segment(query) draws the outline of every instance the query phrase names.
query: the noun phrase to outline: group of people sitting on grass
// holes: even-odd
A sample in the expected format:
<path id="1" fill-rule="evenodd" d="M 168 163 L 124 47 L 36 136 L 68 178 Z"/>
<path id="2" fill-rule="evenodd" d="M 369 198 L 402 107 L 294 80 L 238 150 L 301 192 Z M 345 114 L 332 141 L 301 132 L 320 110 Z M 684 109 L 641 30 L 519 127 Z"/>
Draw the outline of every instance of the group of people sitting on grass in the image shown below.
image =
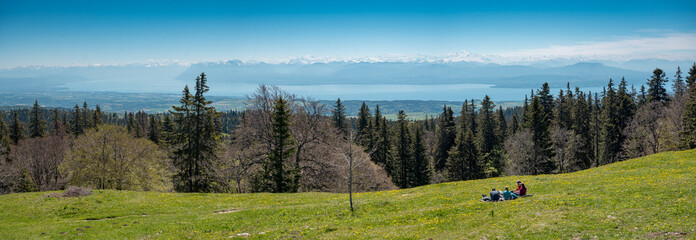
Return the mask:
<path id="1" fill-rule="evenodd" d="M 519 197 L 523 197 L 527 196 L 527 189 L 524 183 L 518 180 L 517 182 L 518 188 L 513 191 L 509 191 L 508 187 L 505 187 L 505 191 L 500 191 L 493 188 L 490 193 L 490 197 L 483 194 L 481 201 L 490 202 L 509 200 L 513 200 Z"/>

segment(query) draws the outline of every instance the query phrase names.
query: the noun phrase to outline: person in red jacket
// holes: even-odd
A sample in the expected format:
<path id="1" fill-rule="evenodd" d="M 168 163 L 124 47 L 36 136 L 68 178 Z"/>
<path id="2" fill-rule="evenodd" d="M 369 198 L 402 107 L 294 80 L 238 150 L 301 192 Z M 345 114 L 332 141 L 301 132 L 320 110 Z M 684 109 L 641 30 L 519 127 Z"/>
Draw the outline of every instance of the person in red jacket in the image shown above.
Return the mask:
<path id="1" fill-rule="evenodd" d="M 513 191 L 514 193 L 520 196 L 524 196 L 526 195 L 527 189 L 524 184 L 520 181 L 518 179 L 517 183 L 518 187 L 517 189 Z"/>

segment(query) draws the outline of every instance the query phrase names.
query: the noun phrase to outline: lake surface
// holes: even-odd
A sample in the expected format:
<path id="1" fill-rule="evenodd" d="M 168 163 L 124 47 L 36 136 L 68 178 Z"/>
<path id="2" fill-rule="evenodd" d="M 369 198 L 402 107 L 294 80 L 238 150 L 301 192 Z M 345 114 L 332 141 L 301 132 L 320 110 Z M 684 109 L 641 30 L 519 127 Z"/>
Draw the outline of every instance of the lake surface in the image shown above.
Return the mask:
<path id="1" fill-rule="evenodd" d="M 326 84 L 324 85 L 278 85 L 281 89 L 299 96 L 307 96 L 321 100 L 331 100 L 339 98 L 346 100 L 429 100 L 462 101 L 468 99 L 481 99 L 486 95 L 497 101 L 522 101 L 526 95 L 530 95 L 530 88 L 503 88 L 488 84 L 461 84 L 427 85 L 385 84 Z M 67 89 L 74 91 L 107 91 L 143 93 L 147 92 L 160 93 L 171 93 L 176 94 L 180 93 L 186 83 L 168 80 L 155 81 L 151 80 L 145 81 L 103 80 L 66 84 Z M 243 96 L 253 93 L 259 85 L 253 84 L 218 83 L 209 82 L 211 90 L 208 95 L 221 96 Z M 601 87 L 583 88 L 582 91 L 602 91 Z M 554 95 L 558 94 L 559 89 L 551 89 Z"/>

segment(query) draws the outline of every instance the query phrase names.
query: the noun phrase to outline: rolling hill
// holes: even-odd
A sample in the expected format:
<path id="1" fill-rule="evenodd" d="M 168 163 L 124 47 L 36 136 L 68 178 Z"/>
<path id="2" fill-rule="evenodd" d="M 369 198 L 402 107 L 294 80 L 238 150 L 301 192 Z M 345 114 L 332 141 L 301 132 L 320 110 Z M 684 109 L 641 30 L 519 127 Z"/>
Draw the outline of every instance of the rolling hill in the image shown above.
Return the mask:
<path id="1" fill-rule="evenodd" d="M 356 210 L 353 214 L 348 209 L 348 196 L 344 194 L 320 193 L 272 194 L 209 194 L 107 191 L 96 191 L 90 196 L 74 198 L 61 198 L 49 197 L 47 192 L 13 194 L 0 196 L 0 238 L 7 239 L 77 238 L 82 239 L 139 239 L 162 238 L 200 239 L 237 237 L 270 238 L 381 239 L 385 238 L 434 239 L 519 239 L 535 239 L 696 238 L 696 218 L 696 150 L 676 152 L 667 152 L 568 174 L 529 176 L 513 176 L 471 181 L 446 183 L 401 190 L 355 194 Z M 511 186 L 519 179 L 525 182 L 534 196 L 511 201 L 486 203 L 478 201 L 482 193 L 486 193 L 493 187 Z"/>

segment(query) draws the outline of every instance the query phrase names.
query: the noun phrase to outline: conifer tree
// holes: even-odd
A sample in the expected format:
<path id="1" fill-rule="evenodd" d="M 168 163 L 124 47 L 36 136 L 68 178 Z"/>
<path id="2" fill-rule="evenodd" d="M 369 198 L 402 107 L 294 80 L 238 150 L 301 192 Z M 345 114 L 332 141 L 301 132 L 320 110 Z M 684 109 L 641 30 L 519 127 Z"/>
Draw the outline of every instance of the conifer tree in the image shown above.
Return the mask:
<path id="1" fill-rule="evenodd" d="M 498 124 L 496 129 L 497 135 L 497 141 L 500 146 L 503 142 L 504 142 L 507 137 L 507 130 L 508 132 L 507 122 L 501 105 L 499 108 L 496 113 L 497 113 L 497 124 Z"/>
<path id="2" fill-rule="evenodd" d="M 636 106 L 632 95 L 628 92 L 626 80 L 622 77 L 617 93 L 616 92 L 617 101 L 612 104 L 617 104 L 617 108 L 616 108 L 618 116 L 617 118 L 618 126 L 619 130 L 623 131 L 624 128 L 628 125 L 636 110 Z M 622 145 L 625 138 L 622 133 L 618 143 Z"/>
<path id="3" fill-rule="evenodd" d="M 572 124 L 571 128 L 576 135 L 580 136 L 581 140 L 576 152 L 574 156 L 577 156 L 576 167 L 578 169 L 586 169 L 590 167 L 593 156 L 592 150 L 592 140 L 591 121 L 593 116 L 591 106 L 591 94 L 586 98 L 584 92 L 583 94 L 577 87 L 574 101 L 571 111 Z"/>
<path id="4" fill-rule="evenodd" d="M 656 68 L 653 72 L 653 74 L 649 80 L 648 78 L 648 82 L 647 99 L 646 97 L 647 102 L 659 101 L 664 103 L 669 100 L 666 90 L 664 86 L 668 81 L 666 75 L 662 69 Z"/>
<path id="5" fill-rule="evenodd" d="M 76 137 L 83 134 L 84 132 L 84 122 L 82 119 L 83 116 L 80 109 L 77 103 L 74 107 L 74 111 L 71 120 L 70 124 L 72 128 L 71 127 L 71 131 L 74 135 Z"/>
<path id="6" fill-rule="evenodd" d="M 25 138 L 25 128 L 23 123 L 19 120 L 17 111 L 13 111 L 13 120 L 10 127 L 9 134 L 10 140 L 13 142 L 11 143 L 17 145 L 19 141 Z"/>
<path id="7" fill-rule="evenodd" d="M 682 136 L 680 140 L 680 144 L 682 149 L 692 149 L 696 148 L 696 87 L 694 87 L 692 82 L 692 86 L 688 89 L 687 100 L 685 104 L 683 116 L 682 121 L 683 127 Z"/>
<path id="8" fill-rule="evenodd" d="M 453 113 L 451 109 L 445 105 L 443 108 L 443 112 L 439 116 L 436 128 L 436 147 L 434 157 L 434 164 L 435 170 L 440 171 L 444 169 L 447 160 L 449 156 L 448 152 L 452 147 L 454 143 L 456 135 L 454 118 Z"/>
<path id="9" fill-rule="evenodd" d="M 410 182 L 410 177 L 414 174 L 410 171 L 413 165 L 412 157 L 410 132 L 406 118 L 407 117 L 403 110 L 400 110 L 398 114 L 397 131 L 394 155 L 395 153 L 395 173 L 393 177 L 393 181 L 398 187 L 403 188 L 411 187 Z"/>
<path id="10" fill-rule="evenodd" d="M 412 176 L 410 185 L 413 187 L 419 186 L 426 185 L 430 183 L 431 175 L 431 169 L 430 164 L 427 158 L 426 152 L 426 148 L 423 139 L 423 131 L 421 128 L 414 125 L 414 137 L 412 141 L 412 147 L 413 153 Z"/>
<path id="11" fill-rule="evenodd" d="M 360 142 L 356 143 L 366 148 L 373 148 L 370 146 L 371 136 L 370 136 L 372 132 L 371 127 L 371 114 L 369 108 L 365 102 L 363 102 L 360 109 L 358 116 L 357 123 L 357 131 L 358 135 L 357 140 Z"/>
<path id="12" fill-rule="evenodd" d="M 692 88 L 696 87 L 696 63 L 694 63 L 690 69 L 688 73 L 688 75 L 685 80 L 685 82 L 687 86 L 687 88 Z"/>
<path id="13" fill-rule="evenodd" d="M 686 92 L 686 84 L 685 84 L 682 76 L 682 72 L 679 66 L 678 67 L 677 71 L 675 74 L 674 82 L 672 88 L 673 91 L 675 96 L 679 96 L 679 97 L 683 96 Z"/>
<path id="14" fill-rule="evenodd" d="M 176 132 L 176 130 L 175 123 L 172 121 L 171 114 L 166 114 L 162 125 L 160 144 L 162 145 L 166 145 L 170 144 L 175 136 Z"/>
<path id="15" fill-rule="evenodd" d="M 376 146 L 372 155 L 374 161 L 379 164 L 383 165 L 385 170 L 389 176 L 394 176 L 395 164 L 392 151 L 391 133 L 389 129 L 386 118 L 381 118 L 378 123 L 380 126 L 378 135 L 379 135 L 378 141 Z"/>
<path id="16" fill-rule="evenodd" d="M 195 93 L 191 95 L 187 85 L 184 89 L 180 100 L 181 106 L 173 106 L 174 110 L 169 112 L 175 117 L 175 121 L 177 128 L 176 134 L 173 138 L 171 143 L 175 149 L 173 153 L 173 162 L 176 169 L 174 177 L 174 189 L 181 192 L 207 192 L 212 190 L 212 176 L 217 158 L 217 152 L 219 147 L 220 131 L 215 122 L 219 122 L 220 115 L 205 97 L 204 94 L 209 91 L 205 74 L 203 73 L 196 78 Z"/>
<path id="17" fill-rule="evenodd" d="M 556 168 L 552 159 L 554 154 L 550 137 L 550 119 L 545 115 L 547 114 L 543 105 L 542 104 L 543 94 L 541 94 L 532 98 L 528 109 L 524 117 L 525 118 L 524 123 L 525 128 L 530 129 L 532 136 L 534 149 L 533 150 L 533 156 L 526 161 L 533 175 L 549 173 Z"/>
<path id="18" fill-rule="evenodd" d="M 346 120 L 345 111 L 345 107 L 342 103 L 340 98 L 337 99 L 334 109 L 332 110 L 333 116 L 333 122 L 335 127 L 339 130 L 345 135 L 349 134 L 348 133 L 348 125 Z"/>
<path id="19" fill-rule="evenodd" d="M 270 192 L 296 192 L 298 188 L 299 173 L 299 169 L 292 169 L 290 164 L 285 163 L 293 156 L 295 150 L 294 145 L 294 139 L 290 132 L 290 111 L 286 100 L 281 97 L 275 102 L 274 109 L 272 116 L 273 148 L 268 155 L 268 162 L 269 166 L 264 168 L 269 170 L 268 175 L 270 178 Z"/>
<path id="20" fill-rule="evenodd" d="M 63 121 L 59 112 L 58 109 L 54 109 L 52 117 L 51 131 L 51 135 L 56 136 L 65 136 L 63 135 L 67 132 L 67 128 L 63 123 Z"/>
<path id="21" fill-rule="evenodd" d="M 0 156 L 5 156 L 10 153 L 9 152 L 11 140 L 9 134 L 10 136 L 8 129 L 7 124 L 4 120 L 2 113 L 0 113 Z"/>
<path id="22" fill-rule="evenodd" d="M 477 144 L 480 152 L 480 157 L 490 176 L 497 176 L 498 172 L 502 172 L 502 158 L 499 151 L 500 147 L 499 139 L 496 133 L 496 122 L 493 114 L 494 104 L 487 95 L 486 95 L 481 102 L 481 107 L 479 111 L 478 118 Z"/>
<path id="23" fill-rule="evenodd" d="M 519 127 L 519 121 L 517 115 L 513 115 L 511 118 L 508 130 L 507 131 L 507 135 L 510 136 L 514 135 L 517 131 Z"/>
<path id="24" fill-rule="evenodd" d="M 544 113 L 549 121 L 552 121 L 554 117 L 553 115 L 554 103 L 554 99 L 550 91 L 550 89 L 549 84 L 545 82 L 542 86 L 542 88 L 536 93 L 539 98 L 540 103 L 543 107 Z"/>
<path id="25" fill-rule="evenodd" d="M 103 118 L 103 114 L 101 110 L 99 105 L 96 105 L 96 107 L 93 116 L 93 122 L 95 127 L 100 125 L 104 124 Z"/>
<path id="26" fill-rule="evenodd" d="M 160 122 L 156 115 L 155 117 L 154 115 L 150 117 L 150 122 L 148 130 L 148 139 L 157 144 L 160 144 L 161 137 L 160 126 Z"/>
<path id="27" fill-rule="evenodd" d="M 599 160 L 601 164 L 605 164 L 612 163 L 619 160 L 619 155 L 622 146 L 620 141 L 621 135 L 620 121 L 619 117 L 618 100 L 614 89 L 612 80 L 610 79 L 607 90 L 602 102 L 602 109 L 600 117 L 600 125 L 601 123 L 600 135 Z"/>
<path id="28" fill-rule="evenodd" d="M 470 128 L 465 131 L 458 131 L 455 144 L 449 152 L 449 157 L 446 164 L 447 170 L 447 181 L 459 181 L 464 180 L 477 179 L 483 176 L 482 166 L 479 161 L 479 154 L 474 139 L 473 131 Z"/>
<path id="29" fill-rule="evenodd" d="M 29 134 L 30 138 L 42 137 L 46 137 L 46 121 L 44 120 L 43 113 L 39 105 L 36 99 L 34 104 L 30 113 Z"/>
<path id="30" fill-rule="evenodd" d="M 83 109 L 82 114 L 83 114 L 82 118 L 83 124 L 82 124 L 84 129 L 89 129 L 94 127 L 93 122 L 93 116 L 91 116 L 90 111 L 86 102 L 83 102 Z"/>

